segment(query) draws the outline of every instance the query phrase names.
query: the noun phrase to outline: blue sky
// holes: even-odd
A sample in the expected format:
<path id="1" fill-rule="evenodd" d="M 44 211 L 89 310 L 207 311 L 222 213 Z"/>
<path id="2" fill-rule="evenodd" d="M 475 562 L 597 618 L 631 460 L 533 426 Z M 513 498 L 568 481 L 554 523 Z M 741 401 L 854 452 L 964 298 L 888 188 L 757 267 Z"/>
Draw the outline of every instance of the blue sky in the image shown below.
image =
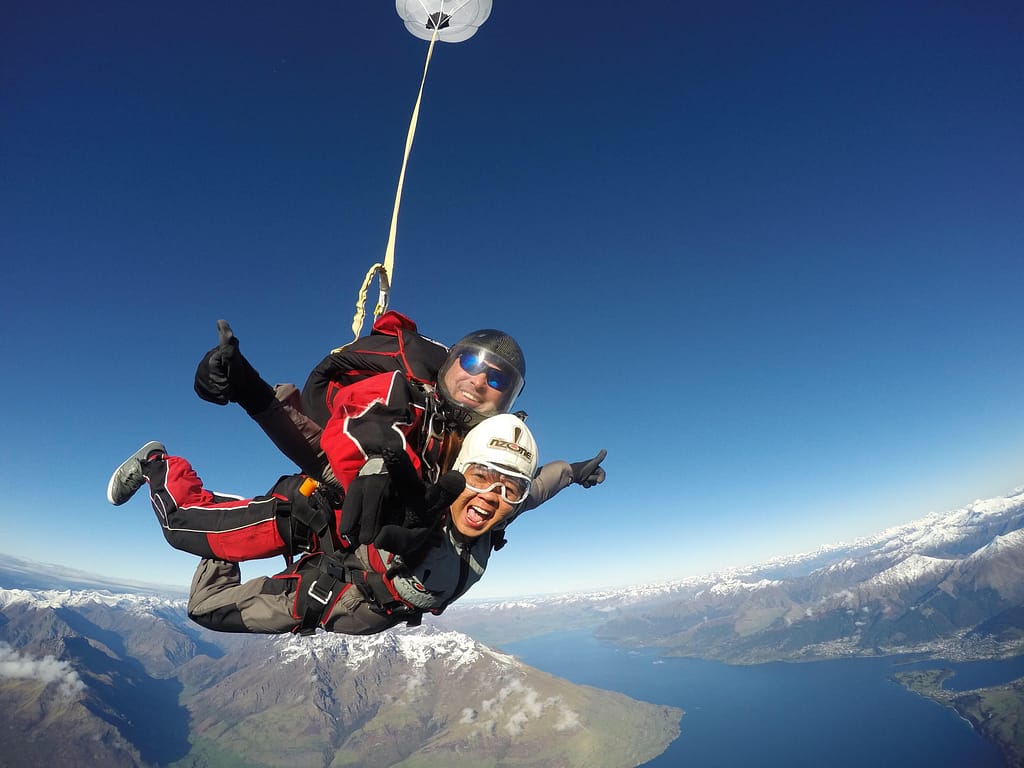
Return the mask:
<path id="1" fill-rule="evenodd" d="M 392 307 L 413 316 L 426 334 L 449 343 L 476 327 L 501 327 L 519 338 L 529 360 L 523 397 L 543 459 L 583 459 L 606 447 L 608 482 L 589 491 L 574 487 L 517 522 L 473 597 L 646 582 L 707 572 L 846 540 L 1024 485 L 1024 418 L 1021 293 L 1024 277 L 1024 16 L 1017 2 L 867 2 L 839 8 L 808 2 L 649 3 L 641 5 L 547 3 L 525 16 L 520 5 L 500 0 L 475 38 L 434 51 L 399 221 Z M 117 509 L 104 501 L 105 481 L 118 462 L 150 438 L 191 459 L 209 486 L 228 492 L 259 494 L 291 468 L 240 410 L 204 404 L 190 389 L 196 361 L 214 343 L 216 318 L 229 318 L 246 352 L 270 382 L 300 382 L 329 349 L 349 340 L 356 291 L 366 269 L 383 255 L 408 122 L 427 46 L 406 32 L 391 3 L 24 2 L 7 8 L 0 29 L 0 246 L 5 297 L 0 314 L 4 423 L 0 552 L 118 576 L 185 585 L 196 560 L 165 545 L 144 495 Z M 275 561 L 246 567 L 246 574 L 279 570 Z"/>

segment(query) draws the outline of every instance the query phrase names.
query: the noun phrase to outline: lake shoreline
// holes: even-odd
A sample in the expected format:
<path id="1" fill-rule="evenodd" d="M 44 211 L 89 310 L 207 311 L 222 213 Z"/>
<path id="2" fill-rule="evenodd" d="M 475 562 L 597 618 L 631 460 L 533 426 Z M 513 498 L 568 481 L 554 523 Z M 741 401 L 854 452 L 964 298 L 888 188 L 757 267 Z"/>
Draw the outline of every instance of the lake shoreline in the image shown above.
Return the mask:
<path id="1" fill-rule="evenodd" d="M 920 655 L 862 657 L 808 662 L 776 661 L 759 664 L 730 664 L 715 660 L 662 656 L 653 648 L 623 648 L 594 637 L 584 629 L 501 645 L 523 662 L 576 683 L 618 691 L 639 700 L 676 706 L 686 711 L 680 736 L 663 755 L 644 768 L 670 768 L 682 764 L 713 764 L 727 768 L 768 762 L 802 768 L 828 764 L 836 768 L 856 768 L 870 764 L 898 764 L 905 768 L 972 765 L 977 768 L 1006 768 L 1008 752 L 989 730 L 976 726 L 954 707 L 941 706 L 900 684 L 892 676 L 913 666 L 943 664 Z M 852 721 L 859 724 L 858 730 L 843 727 Z M 1008 666 L 1014 677 L 1021 673 Z"/>
<path id="2" fill-rule="evenodd" d="M 965 691 L 951 691 L 944 686 L 956 674 L 951 668 L 895 672 L 892 679 L 911 692 L 953 710 L 980 735 L 995 744 L 1000 750 L 1010 766 L 1024 765 L 1024 678 L 1019 678 L 1002 685 L 978 688 Z"/>

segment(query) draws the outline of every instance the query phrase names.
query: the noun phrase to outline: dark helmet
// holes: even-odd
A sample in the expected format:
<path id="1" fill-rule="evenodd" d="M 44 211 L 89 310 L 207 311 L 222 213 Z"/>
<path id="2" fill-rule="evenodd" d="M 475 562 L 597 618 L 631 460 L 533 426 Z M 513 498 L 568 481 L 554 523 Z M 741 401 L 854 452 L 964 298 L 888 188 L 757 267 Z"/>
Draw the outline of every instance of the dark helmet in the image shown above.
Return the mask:
<path id="1" fill-rule="evenodd" d="M 509 411 L 524 387 L 526 366 L 525 358 L 519 345 L 512 337 L 501 331 L 493 329 L 482 329 L 466 335 L 452 346 L 438 376 L 437 382 L 439 393 L 450 406 L 468 411 L 472 416 L 469 422 L 474 423 L 481 418 Z M 487 374 L 488 387 L 502 394 L 498 401 L 478 408 L 456 401 L 445 383 L 448 372 L 455 366 L 472 375 Z"/>

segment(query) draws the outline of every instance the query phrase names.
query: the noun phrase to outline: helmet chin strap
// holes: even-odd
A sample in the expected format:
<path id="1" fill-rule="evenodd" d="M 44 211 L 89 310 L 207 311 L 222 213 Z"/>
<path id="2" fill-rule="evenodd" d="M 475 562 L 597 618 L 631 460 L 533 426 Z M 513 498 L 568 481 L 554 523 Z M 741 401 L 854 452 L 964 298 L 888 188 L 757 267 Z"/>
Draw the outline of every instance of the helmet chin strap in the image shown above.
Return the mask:
<path id="1" fill-rule="evenodd" d="M 486 416 L 475 411 L 469 407 L 455 401 L 439 378 L 435 390 L 439 411 L 446 422 L 458 428 L 459 433 L 464 433 L 482 421 Z"/>
<path id="2" fill-rule="evenodd" d="M 441 403 L 441 410 L 446 420 L 455 425 L 462 431 L 467 431 L 484 420 L 486 416 L 477 412 L 466 406 L 449 400 L 442 395 L 440 399 Z"/>

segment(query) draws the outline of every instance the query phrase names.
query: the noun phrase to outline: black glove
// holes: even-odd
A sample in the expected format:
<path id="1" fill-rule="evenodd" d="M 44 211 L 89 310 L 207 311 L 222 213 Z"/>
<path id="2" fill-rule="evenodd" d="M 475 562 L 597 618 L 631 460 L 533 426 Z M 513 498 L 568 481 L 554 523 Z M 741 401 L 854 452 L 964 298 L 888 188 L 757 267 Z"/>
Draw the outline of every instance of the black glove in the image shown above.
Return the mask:
<path id="1" fill-rule="evenodd" d="M 220 405 L 226 405 L 230 400 L 229 372 L 231 359 L 237 351 L 239 344 L 226 320 L 218 320 L 218 345 L 206 353 L 197 367 L 194 386 L 197 395 L 203 400 Z"/>
<path id="2" fill-rule="evenodd" d="M 581 485 L 585 488 L 589 488 L 601 483 L 606 479 L 606 472 L 600 465 L 608 453 L 602 448 L 595 457 L 589 460 L 569 464 L 572 474 L 573 482 Z"/>
<path id="3" fill-rule="evenodd" d="M 389 498 L 391 491 L 391 479 L 381 458 L 371 458 L 363 467 L 358 475 L 349 483 L 343 503 L 341 521 L 338 529 L 340 534 L 353 538 L 360 544 L 370 544 L 385 523 L 384 515 L 389 503 Z"/>
<path id="4" fill-rule="evenodd" d="M 260 376 L 239 350 L 239 343 L 227 321 L 217 320 L 218 345 L 207 352 L 196 368 L 194 388 L 200 399 L 220 405 L 235 401 L 251 414 L 258 413 L 268 408 L 274 398 L 274 390 Z"/>
<path id="5" fill-rule="evenodd" d="M 465 478 L 460 472 L 452 471 L 441 477 L 438 483 L 427 486 L 420 480 L 407 454 L 384 450 L 384 460 L 392 480 L 391 509 L 388 522 L 382 526 L 373 541 L 378 548 L 406 557 L 414 555 L 430 543 L 431 535 L 437 528 L 444 512 L 465 487 Z"/>

